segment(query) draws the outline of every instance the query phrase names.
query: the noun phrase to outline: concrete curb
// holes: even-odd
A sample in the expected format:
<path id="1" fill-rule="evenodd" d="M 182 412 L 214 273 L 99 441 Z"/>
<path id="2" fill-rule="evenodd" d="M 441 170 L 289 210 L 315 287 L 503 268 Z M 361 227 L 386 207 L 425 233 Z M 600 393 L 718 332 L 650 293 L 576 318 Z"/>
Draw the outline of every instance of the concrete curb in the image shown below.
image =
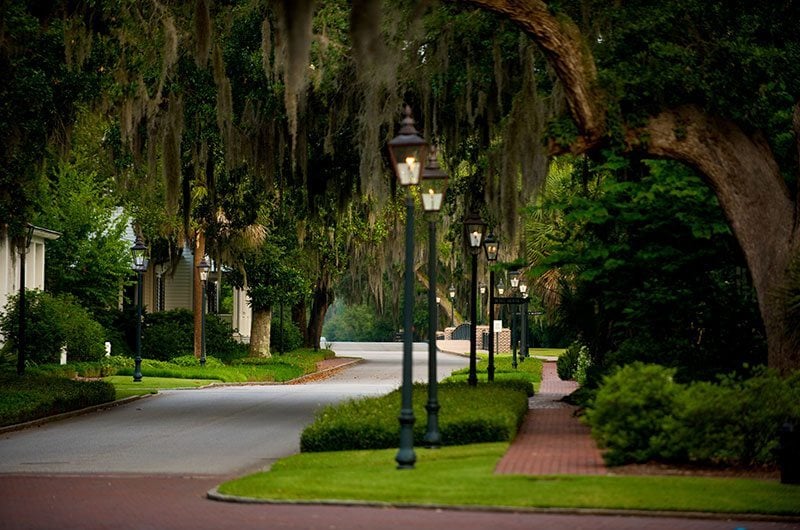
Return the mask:
<path id="1" fill-rule="evenodd" d="M 578 508 L 547 508 L 523 507 L 432 504 L 422 503 L 398 503 L 375 501 L 341 500 L 332 499 L 324 500 L 293 500 L 261 499 L 221 494 L 216 487 L 207 492 L 207 498 L 214 501 L 244 504 L 322 505 L 333 506 L 440 510 L 500 513 L 535 513 L 560 515 L 613 516 L 625 516 L 717 520 L 733 520 L 790 523 L 800 522 L 800 517 L 763 514 L 706 512 L 659 511 L 641 510 Z"/>

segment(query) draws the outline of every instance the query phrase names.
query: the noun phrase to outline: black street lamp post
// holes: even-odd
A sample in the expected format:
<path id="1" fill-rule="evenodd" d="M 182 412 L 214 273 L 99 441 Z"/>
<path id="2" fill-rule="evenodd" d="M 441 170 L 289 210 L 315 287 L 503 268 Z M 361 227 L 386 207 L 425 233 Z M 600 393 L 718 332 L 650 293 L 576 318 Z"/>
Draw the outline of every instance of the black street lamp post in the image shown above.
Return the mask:
<path id="1" fill-rule="evenodd" d="M 528 321 L 527 317 L 528 313 L 528 304 L 527 300 L 528 296 L 527 291 L 527 285 L 521 282 L 519 285 L 519 290 L 523 300 L 520 323 L 520 362 L 529 357 L 527 335 Z"/>
<path id="2" fill-rule="evenodd" d="M 527 355 L 527 307 L 528 301 L 527 286 L 519 281 L 519 275 L 518 271 L 511 271 L 509 274 L 509 281 L 513 287 L 509 292 L 509 296 L 503 296 L 506 290 L 505 286 L 502 279 L 498 282 L 497 287 L 499 296 L 493 299 L 492 304 L 513 305 L 506 311 L 510 311 L 509 320 L 509 324 L 511 329 L 512 351 L 512 364 L 513 368 L 517 369 L 517 343 L 515 339 L 515 327 L 520 327 L 516 337 L 520 342 L 520 361 L 523 361 Z M 520 323 L 516 322 L 518 311 L 520 314 Z"/>
<path id="3" fill-rule="evenodd" d="M 518 364 L 517 350 L 519 331 L 515 329 L 515 322 L 518 311 L 517 305 L 513 305 L 511 309 L 510 323 L 511 330 L 512 352 L 512 367 L 516 369 Z M 519 282 L 519 271 L 513 270 L 509 272 L 509 281 L 511 288 L 511 296 L 515 295 Z"/>
<path id="4" fill-rule="evenodd" d="M 412 328 L 414 285 L 413 270 L 414 200 L 409 187 L 418 184 L 422 167 L 422 161 L 426 160 L 428 146 L 415 127 L 410 108 L 407 104 L 404 109 L 404 115 L 398 135 L 388 142 L 388 147 L 393 169 L 400 185 L 406 188 L 406 233 L 404 299 L 404 340 L 401 399 L 401 409 L 399 417 L 400 429 L 400 446 L 396 458 L 398 469 L 413 469 L 416 459 L 413 447 L 413 425 L 415 421 L 412 405 L 412 369 L 413 341 Z"/>
<path id="5" fill-rule="evenodd" d="M 479 323 L 483 320 L 485 303 L 484 300 L 484 296 L 486 293 L 486 284 L 482 282 L 479 283 L 480 301 L 480 306 Z"/>
<path id="6" fill-rule="evenodd" d="M 133 377 L 133 382 L 141 382 L 142 378 L 141 366 L 142 328 L 143 278 L 143 274 L 147 268 L 146 252 L 147 248 L 144 244 L 140 236 L 137 236 L 135 243 L 131 248 L 133 263 L 132 269 L 137 273 L 137 325 L 135 365 Z"/>
<path id="7" fill-rule="evenodd" d="M 468 384 L 471 386 L 477 386 L 477 355 L 476 342 L 477 302 L 477 257 L 480 252 L 486 228 L 486 224 L 479 215 L 473 212 L 468 215 L 464 221 L 465 234 L 467 242 L 472 258 L 470 294 L 470 318 L 471 322 L 470 329 L 470 354 Z"/>
<path id="8" fill-rule="evenodd" d="M 26 338 L 26 310 L 27 310 L 25 297 L 26 291 L 26 256 L 29 250 L 30 245 L 34 229 L 33 225 L 28 224 L 24 232 L 19 238 L 17 242 L 17 249 L 20 255 L 20 273 L 19 304 L 18 315 L 19 321 L 17 347 L 18 347 L 17 368 L 17 374 L 20 376 L 24 374 L 25 368 Z"/>
<path id="9" fill-rule="evenodd" d="M 427 164 L 423 171 L 422 182 L 422 204 L 428 221 L 429 229 L 428 267 L 429 273 L 428 306 L 429 319 L 428 332 L 428 381 L 428 401 L 426 405 L 427 417 L 427 428 L 424 440 L 427 447 L 434 448 L 441 446 L 441 436 L 438 425 L 438 413 L 440 406 L 438 399 L 437 360 L 436 330 L 437 326 L 437 299 L 436 294 L 437 276 L 436 223 L 443 201 L 448 175 L 439 167 L 435 148 L 431 148 Z"/>
<path id="10" fill-rule="evenodd" d="M 204 256 L 203 258 L 197 266 L 200 275 L 201 283 L 201 351 L 200 362 L 201 366 L 204 366 L 206 362 L 206 340 L 205 325 L 207 296 L 207 284 L 208 276 L 211 265 L 207 256 Z"/>
<path id="11" fill-rule="evenodd" d="M 494 321 L 494 284 L 495 280 L 493 266 L 497 259 L 498 254 L 499 244 L 492 231 L 484 240 L 484 248 L 489 266 L 490 270 L 489 287 L 489 307 L 488 311 L 489 335 L 488 356 L 489 354 L 487 373 L 487 378 L 489 382 L 494 381 L 495 365 L 495 344 Z"/>
<path id="12" fill-rule="evenodd" d="M 455 287 L 451 284 L 449 288 L 448 292 L 451 302 L 451 327 L 454 327 L 454 301 L 456 293 L 456 291 Z"/>

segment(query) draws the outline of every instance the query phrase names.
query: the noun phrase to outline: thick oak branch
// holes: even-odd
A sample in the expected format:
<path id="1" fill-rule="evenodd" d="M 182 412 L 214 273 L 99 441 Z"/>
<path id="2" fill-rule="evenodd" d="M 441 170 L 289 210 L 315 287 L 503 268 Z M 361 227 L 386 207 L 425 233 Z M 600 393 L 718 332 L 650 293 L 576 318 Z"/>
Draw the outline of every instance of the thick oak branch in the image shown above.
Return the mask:
<path id="1" fill-rule="evenodd" d="M 579 31 L 568 18 L 553 16 L 546 3 L 540 0 L 467 0 L 473 5 L 505 16 L 533 38 L 540 47 L 563 85 L 568 106 L 586 144 L 593 144 L 601 137 L 604 129 L 604 111 L 595 88 L 596 72 L 594 61 Z"/>

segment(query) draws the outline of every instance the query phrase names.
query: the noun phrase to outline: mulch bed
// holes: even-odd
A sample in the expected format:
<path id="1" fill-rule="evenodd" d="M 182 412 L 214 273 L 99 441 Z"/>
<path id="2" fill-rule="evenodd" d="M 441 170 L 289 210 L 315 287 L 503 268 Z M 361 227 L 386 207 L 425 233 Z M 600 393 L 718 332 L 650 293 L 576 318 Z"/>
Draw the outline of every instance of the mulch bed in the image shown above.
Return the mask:
<path id="1" fill-rule="evenodd" d="M 780 480 L 780 470 L 777 466 L 759 467 L 718 467 L 687 465 L 672 465 L 655 463 L 631 464 L 609 468 L 610 474 L 625 475 L 655 475 L 688 476 L 739 478 L 771 480 Z"/>

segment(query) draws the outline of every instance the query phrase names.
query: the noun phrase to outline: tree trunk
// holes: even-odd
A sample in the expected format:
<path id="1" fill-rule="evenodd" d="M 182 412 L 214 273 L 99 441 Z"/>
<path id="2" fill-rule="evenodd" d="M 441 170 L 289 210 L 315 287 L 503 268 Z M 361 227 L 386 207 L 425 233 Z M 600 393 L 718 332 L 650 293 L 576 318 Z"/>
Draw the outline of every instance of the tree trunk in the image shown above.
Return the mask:
<path id="1" fill-rule="evenodd" d="M 307 331 L 308 337 L 312 347 L 316 350 L 319 346 L 319 342 L 322 335 L 322 329 L 326 313 L 328 308 L 333 302 L 335 297 L 332 290 L 328 289 L 327 284 L 320 282 L 313 292 L 312 303 Z"/>
<path id="2" fill-rule="evenodd" d="M 746 258 L 754 284 L 768 342 L 768 365 L 784 373 L 800 368 L 800 351 L 791 345 L 784 320 L 785 310 L 778 294 L 790 260 L 798 251 L 796 198 L 791 197 L 769 146 L 762 137 L 748 137 L 735 123 L 707 116 L 697 107 L 687 106 L 663 112 L 652 118 L 645 131 L 632 131 L 628 138 L 633 146 L 645 140 L 639 147 L 651 155 L 683 161 L 700 172 L 714 190 Z M 472 4 L 506 16 L 536 41 L 564 86 L 566 101 L 581 135 L 567 148 L 573 152 L 582 152 L 598 146 L 605 128 L 602 98 L 597 98 L 595 63 L 587 47 L 581 45 L 583 37 L 570 21 L 553 16 L 543 0 L 469 0 Z M 565 146 L 551 144 L 551 152 L 565 151 Z"/>
<path id="3" fill-rule="evenodd" d="M 302 343 L 304 347 L 314 347 L 310 340 L 307 325 L 307 304 L 305 298 L 292 307 L 291 316 L 292 320 L 296 327 L 300 330 L 302 338 Z"/>
<path id="4" fill-rule="evenodd" d="M 193 256 L 192 279 L 192 291 L 193 295 L 192 300 L 193 322 L 194 326 L 193 349 L 195 357 L 199 359 L 201 357 L 202 341 L 202 284 L 200 278 L 198 266 L 202 260 L 205 254 L 205 235 L 203 231 L 197 231 L 195 235 L 195 240 Z"/>
<path id="5" fill-rule="evenodd" d="M 795 206 L 769 146 L 763 138 L 747 136 L 735 123 L 707 116 L 699 108 L 688 106 L 664 112 L 652 119 L 647 128 L 647 144 L 645 148 L 649 154 L 682 161 L 693 167 L 704 176 L 714 191 L 746 258 L 756 292 L 760 310 L 767 336 L 769 366 L 785 373 L 800 367 L 800 351 L 791 345 L 784 322 L 785 309 L 780 295 L 790 258 L 798 252 L 798 242 Z"/>
<path id="6" fill-rule="evenodd" d="M 249 357 L 271 357 L 270 346 L 270 332 L 272 316 L 272 309 L 253 309 L 250 337 L 249 352 Z"/>

